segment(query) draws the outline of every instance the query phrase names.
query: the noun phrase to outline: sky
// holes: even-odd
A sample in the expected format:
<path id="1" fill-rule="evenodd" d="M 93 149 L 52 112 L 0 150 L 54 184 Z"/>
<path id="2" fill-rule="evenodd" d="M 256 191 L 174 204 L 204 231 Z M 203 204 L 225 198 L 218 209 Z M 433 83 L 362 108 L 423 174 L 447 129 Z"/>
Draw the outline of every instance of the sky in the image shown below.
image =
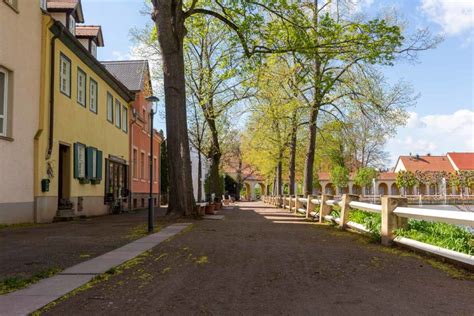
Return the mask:
<path id="1" fill-rule="evenodd" d="M 401 79 L 411 84 L 418 97 L 416 105 L 408 109 L 410 116 L 406 126 L 398 128 L 396 136 L 388 140 L 386 147 L 390 157 L 386 167 L 392 167 L 399 155 L 422 154 L 442 155 L 453 151 L 457 152 L 474 151 L 474 0 L 401 0 L 397 1 L 379 0 L 351 0 L 356 2 L 360 11 L 370 13 L 393 7 L 407 20 L 410 29 L 429 27 L 433 34 L 443 36 L 444 40 L 436 49 L 420 53 L 417 63 L 402 62 L 382 69 L 391 82 Z M 85 20 L 86 24 L 102 24 L 105 46 L 98 49 L 99 60 L 118 60 L 135 58 L 135 44 L 130 37 L 130 29 L 141 28 L 152 23 L 149 17 L 141 14 L 145 7 L 143 0 L 82 0 Z M 162 116 L 156 116 L 155 123 L 156 128 L 165 130 L 164 120 Z M 160 102 L 159 107 L 165 106 Z"/>

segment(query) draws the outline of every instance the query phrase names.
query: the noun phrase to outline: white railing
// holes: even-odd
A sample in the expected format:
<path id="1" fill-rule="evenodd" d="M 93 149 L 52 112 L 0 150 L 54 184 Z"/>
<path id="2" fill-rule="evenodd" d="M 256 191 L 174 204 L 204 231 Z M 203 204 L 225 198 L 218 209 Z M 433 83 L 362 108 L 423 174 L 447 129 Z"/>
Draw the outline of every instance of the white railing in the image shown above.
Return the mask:
<path id="1" fill-rule="evenodd" d="M 334 200 L 332 196 L 323 195 L 319 198 L 315 198 L 309 195 L 307 198 L 294 196 L 276 197 L 264 197 L 264 201 L 279 207 L 287 208 L 294 213 L 301 213 L 306 214 L 306 218 L 312 217 L 315 218 L 319 217 L 319 222 L 328 221 L 337 224 L 342 228 L 350 228 L 367 234 L 370 231 L 362 224 L 349 221 L 349 212 L 352 210 L 359 210 L 381 214 L 382 220 L 381 234 L 382 238 L 382 244 L 386 245 L 390 245 L 394 243 L 414 248 L 466 264 L 474 269 L 474 256 L 469 255 L 431 245 L 407 238 L 396 236 L 395 232 L 397 229 L 406 227 L 407 219 L 412 219 L 446 223 L 474 227 L 474 212 L 452 211 L 440 210 L 425 208 L 417 208 L 407 207 L 407 198 L 384 196 L 381 197 L 381 204 L 373 204 L 358 201 L 358 197 L 353 195 L 344 194 L 341 201 Z M 341 206 L 340 219 L 330 215 L 333 205 Z"/>

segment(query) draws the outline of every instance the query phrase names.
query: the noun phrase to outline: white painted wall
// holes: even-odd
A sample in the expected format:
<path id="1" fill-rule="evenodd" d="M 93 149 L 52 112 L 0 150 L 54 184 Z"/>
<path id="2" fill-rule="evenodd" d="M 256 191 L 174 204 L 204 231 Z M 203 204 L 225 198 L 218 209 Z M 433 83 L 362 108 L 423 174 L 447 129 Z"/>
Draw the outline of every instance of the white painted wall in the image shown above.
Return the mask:
<path id="1" fill-rule="evenodd" d="M 38 127 L 40 95 L 41 25 L 42 12 L 38 1 L 18 1 L 18 13 L 13 10 L 4 2 L 0 0 L 0 66 L 10 71 L 12 75 L 10 79 L 13 86 L 12 91 L 10 119 L 11 128 L 10 139 L 0 139 L 0 223 L 7 223 L 29 222 L 33 221 L 34 199 L 34 137 Z"/>

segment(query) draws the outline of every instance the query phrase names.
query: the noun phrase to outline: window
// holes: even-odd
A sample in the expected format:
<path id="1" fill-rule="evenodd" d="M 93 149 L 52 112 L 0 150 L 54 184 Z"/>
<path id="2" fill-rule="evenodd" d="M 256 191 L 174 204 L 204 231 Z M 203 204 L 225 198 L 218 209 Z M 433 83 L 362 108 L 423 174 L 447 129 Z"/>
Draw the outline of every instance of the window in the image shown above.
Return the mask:
<path id="1" fill-rule="evenodd" d="M 73 16 L 71 15 L 69 15 L 69 21 L 68 30 L 69 30 L 71 34 L 75 35 L 75 32 L 76 22 Z"/>
<path id="2" fill-rule="evenodd" d="M 120 128 L 121 126 L 121 105 L 119 101 L 119 100 L 116 99 L 115 102 L 115 123 L 116 127 Z"/>
<path id="3" fill-rule="evenodd" d="M 145 173 L 145 153 L 142 152 L 141 154 L 140 169 L 140 178 L 143 179 L 144 179 Z"/>
<path id="4" fill-rule="evenodd" d="M 84 179 L 86 176 L 86 146 L 83 144 L 79 143 L 75 143 L 74 146 L 74 178 L 79 179 Z"/>
<path id="5" fill-rule="evenodd" d="M 97 45 L 95 41 L 93 40 L 91 40 L 90 43 L 90 50 L 91 54 L 95 57 L 97 57 Z"/>
<path id="6" fill-rule="evenodd" d="M 133 151 L 133 158 L 132 156 L 133 162 L 132 160 L 133 166 L 133 177 L 136 178 L 138 174 L 138 160 L 137 162 L 138 157 L 138 153 L 137 149 L 134 148 Z"/>
<path id="7" fill-rule="evenodd" d="M 154 170 L 154 182 L 157 182 L 158 180 L 158 171 L 157 162 L 157 158 L 154 158 L 154 162 L 153 166 Z"/>
<path id="8" fill-rule="evenodd" d="M 8 72 L 4 69 L 0 67 L 0 136 L 6 136 L 7 134 L 7 120 L 8 110 L 7 112 L 8 106 L 8 89 L 9 85 L 8 78 L 9 80 Z"/>
<path id="9" fill-rule="evenodd" d="M 128 110 L 126 106 L 123 106 L 122 111 L 122 129 L 126 134 L 128 131 Z"/>
<path id="10" fill-rule="evenodd" d="M 86 86 L 87 76 L 85 72 L 83 71 L 78 67 L 77 76 L 77 102 L 81 105 L 85 107 L 86 105 Z"/>
<path id="11" fill-rule="evenodd" d="M 60 89 L 61 93 L 62 93 L 69 97 L 71 96 L 71 60 L 64 55 L 62 53 L 60 56 Z"/>
<path id="12" fill-rule="evenodd" d="M 113 123 L 113 115 L 114 99 L 112 95 L 108 92 L 107 93 L 107 120 L 112 123 Z"/>
<path id="13" fill-rule="evenodd" d="M 97 113 L 97 108 L 98 90 L 98 86 L 97 82 L 92 79 L 90 79 L 90 109 L 92 112 Z"/>

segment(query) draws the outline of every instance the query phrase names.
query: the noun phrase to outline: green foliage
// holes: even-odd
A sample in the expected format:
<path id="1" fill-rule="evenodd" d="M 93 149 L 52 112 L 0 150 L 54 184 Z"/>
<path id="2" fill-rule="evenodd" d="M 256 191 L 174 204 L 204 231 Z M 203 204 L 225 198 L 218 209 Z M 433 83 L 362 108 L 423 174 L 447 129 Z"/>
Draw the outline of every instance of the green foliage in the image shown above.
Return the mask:
<path id="1" fill-rule="evenodd" d="M 363 168 L 359 168 L 356 173 L 354 180 L 354 183 L 362 187 L 366 187 L 370 185 L 372 182 L 372 180 L 377 178 L 378 176 L 378 171 L 373 168 L 369 167 L 365 167 Z"/>
<path id="2" fill-rule="evenodd" d="M 417 185 L 418 181 L 414 173 L 410 171 L 400 171 L 397 173 L 396 180 L 396 185 L 400 188 L 411 188 Z"/>
<path id="3" fill-rule="evenodd" d="M 338 166 L 333 167 L 330 173 L 330 178 L 332 183 L 336 186 L 340 188 L 342 188 L 346 187 L 349 181 L 349 170 L 346 168 L 342 166 L 336 165 Z"/>
<path id="4" fill-rule="evenodd" d="M 396 231 L 397 235 L 444 248 L 468 254 L 469 255 L 474 255 L 474 235 L 465 228 L 459 227 L 454 225 L 443 223 L 431 222 L 414 220 L 410 219 L 408 222 L 408 229 L 400 229 Z"/>
<path id="5" fill-rule="evenodd" d="M 363 225 L 369 230 L 374 241 L 381 241 L 381 215 L 379 214 L 357 210 L 352 210 L 349 214 L 349 220 Z"/>

